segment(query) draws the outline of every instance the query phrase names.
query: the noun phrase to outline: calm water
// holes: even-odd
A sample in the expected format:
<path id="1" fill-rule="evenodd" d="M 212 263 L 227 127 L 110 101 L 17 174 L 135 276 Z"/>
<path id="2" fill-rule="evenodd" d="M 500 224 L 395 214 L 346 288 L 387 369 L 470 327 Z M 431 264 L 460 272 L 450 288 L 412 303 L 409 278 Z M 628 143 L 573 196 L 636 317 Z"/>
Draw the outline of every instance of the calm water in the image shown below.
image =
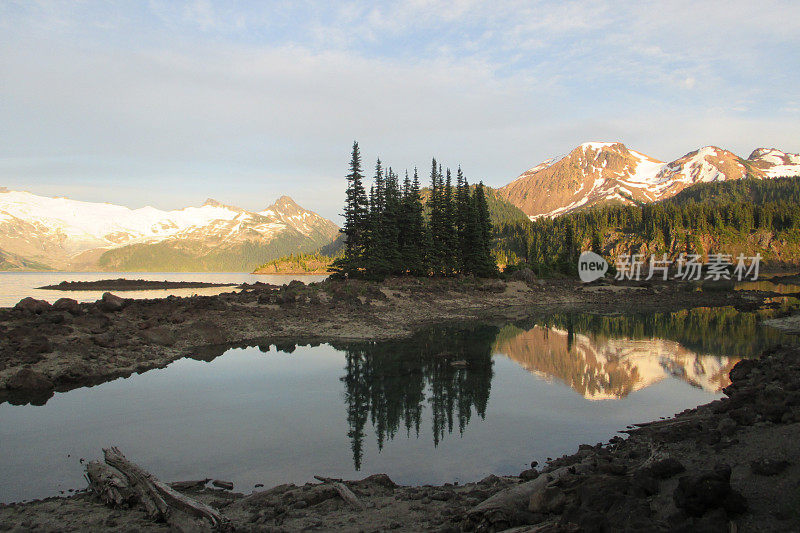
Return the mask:
<path id="1" fill-rule="evenodd" d="M 3 460 L 0 464 L 0 502 L 42 497 L 85 486 L 79 458 L 100 458 L 102 447 L 114 444 L 165 481 L 209 477 L 235 481 L 237 491 L 251 491 L 255 484 L 303 483 L 315 474 L 352 479 L 384 471 L 399 483 L 435 483 L 476 480 L 490 473 L 517 474 L 529 463 L 575 451 L 578 444 L 605 441 L 629 424 L 669 415 L 718 397 L 737 358 L 751 356 L 769 345 L 794 341 L 757 323 L 756 315 L 723 308 L 634 316 L 550 315 L 527 323 L 428 330 L 404 341 L 345 343 L 300 346 L 265 342 L 260 347 L 207 349 L 162 369 L 56 395 L 43 406 L 0 404 L 0 438 Z"/>
<path id="2" fill-rule="evenodd" d="M 245 273 L 161 273 L 139 272 L 81 272 L 77 273 L 63 272 L 0 272 L 0 307 L 14 306 L 21 299 L 29 296 L 46 300 L 51 303 L 61 297 L 73 298 L 80 302 L 89 302 L 98 300 L 105 291 L 68 291 L 35 289 L 38 287 L 57 284 L 63 281 L 91 281 L 120 278 L 165 281 L 193 281 L 217 283 L 252 283 L 256 281 L 283 284 L 295 279 L 308 283 L 323 280 L 327 276 L 305 275 L 257 275 Z M 214 295 L 235 290 L 232 286 L 203 288 L 133 291 L 122 291 L 117 294 L 127 298 L 156 298 L 170 296 Z"/>

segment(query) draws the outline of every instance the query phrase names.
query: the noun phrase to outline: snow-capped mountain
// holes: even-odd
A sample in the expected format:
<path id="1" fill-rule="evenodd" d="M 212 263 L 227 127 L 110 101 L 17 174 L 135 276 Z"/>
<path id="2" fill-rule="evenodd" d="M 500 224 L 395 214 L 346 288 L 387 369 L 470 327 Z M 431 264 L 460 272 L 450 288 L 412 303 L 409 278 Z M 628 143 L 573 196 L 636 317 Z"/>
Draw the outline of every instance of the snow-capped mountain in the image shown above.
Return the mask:
<path id="1" fill-rule="evenodd" d="M 775 149 L 758 148 L 746 160 L 724 149 L 708 146 L 691 152 L 669 164 L 626 147 L 621 143 L 590 142 L 582 144 L 563 157 L 550 159 L 532 168 L 497 192 L 532 218 L 561 215 L 580 208 L 608 201 L 630 202 L 634 201 L 649 202 L 671 197 L 687 187 L 698 183 L 750 177 L 759 179 L 800 174 L 800 156 Z"/>
<path id="2" fill-rule="evenodd" d="M 143 256 L 131 262 L 131 257 L 152 254 L 158 244 L 157 254 L 162 260 L 178 249 L 186 257 L 184 263 L 203 270 L 203 257 L 245 246 L 260 251 L 251 253 L 253 262 L 263 255 L 276 255 L 270 248 L 280 255 L 285 251 L 309 251 L 328 243 L 338 235 L 338 228 L 334 223 L 300 207 L 286 195 L 263 211 L 256 213 L 210 200 L 201 206 L 168 211 L 147 207 L 136 209 L 105 203 L 96 203 L 40 196 L 25 192 L 2 189 L 0 193 L 0 253 L 23 260 L 56 268 L 98 268 L 117 269 L 127 266 L 139 270 L 148 270 L 147 260 Z M 128 259 L 118 265 L 121 255 Z M 181 262 L 173 257 L 169 262 Z"/>

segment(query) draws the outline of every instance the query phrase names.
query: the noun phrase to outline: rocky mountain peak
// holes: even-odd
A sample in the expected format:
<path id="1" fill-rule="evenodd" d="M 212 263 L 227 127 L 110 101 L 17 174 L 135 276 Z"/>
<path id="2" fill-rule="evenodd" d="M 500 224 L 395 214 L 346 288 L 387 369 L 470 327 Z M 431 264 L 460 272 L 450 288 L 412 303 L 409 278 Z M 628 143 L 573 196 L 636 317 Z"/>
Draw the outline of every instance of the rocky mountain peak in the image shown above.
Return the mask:
<path id="1" fill-rule="evenodd" d="M 273 206 L 284 209 L 301 209 L 299 205 L 290 197 L 286 195 L 283 195 L 274 202 Z"/>
<path id="2" fill-rule="evenodd" d="M 650 202 L 673 196 L 685 188 L 698 183 L 750 177 L 758 179 L 782 176 L 800 175 L 800 155 L 786 153 L 774 148 L 757 148 L 746 161 L 728 150 L 711 145 L 697 149 L 669 163 L 664 162 L 628 148 L 622 142 L 587 142 L 576 147 L 565 156 L 548 160 L 528 170 L 498 191 L 501 196 L 522 210 L 533 219 L 542 216 L 557 216 L 602 202 L 615 201 L 624 203 L 633 201 Z"/>

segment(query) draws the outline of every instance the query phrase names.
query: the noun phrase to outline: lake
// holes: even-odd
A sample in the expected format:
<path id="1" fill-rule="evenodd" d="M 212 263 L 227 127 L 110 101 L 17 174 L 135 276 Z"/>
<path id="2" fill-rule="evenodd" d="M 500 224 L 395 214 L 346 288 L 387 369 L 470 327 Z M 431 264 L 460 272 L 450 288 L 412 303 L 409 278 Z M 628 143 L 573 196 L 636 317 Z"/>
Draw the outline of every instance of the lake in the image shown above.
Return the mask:
<path id="1" fill-rule="evenodd" d="M 400 484 L 471 482 L 490 474 L 517 474 L 533 462 L 574 452 L 579 444 L 606 441 L 628 425 L 667 416 L 719 397 L 730 369 L 742 357 L 754 356 L 767 346 L 797 341 L 758 324 L 758 315 L 722 308 L 623 316 L 580 314 L 551 314 L 504 326 L 473 325 L 456 328 L 432 327 L 408 339 L 379 342 L 334 342 L 310 346 L 266 341 L 250 347 L 204 349 L 169 366 L 95 386 L 55 394 L 44 406 L 0 404 L 0 439 L 4 455 L 0 468 L 0 501 L 6 502 L 50 496 L 84 487 L 82 459 L 100 459 L 102 447 L 114 445 L 166 482 L 207 477 L 234 481 L 237 491 L 250 492 L 256 484 L 304 483 L 319 475 L 352 479 L 383 472 Z"/>
<path id="2" fill-rule="evenodd" d="M 215 283 L 253 283 L 257 281 L 282 285 L 297 278 L 306 283 L 323 280 L 328 276 L 321 275 L 258 275 L 246 273 L 186 273 L 120 272 L 0 272 L 0 307 L 14 306 L 21 298 L 30 297 L 46 300 L 51 303 L 62 297 L 69 297 L 81 302 L 90 302 L 98 300 L 105 291 L 68 291 L 35 289 L 38 287 L 57 284 L 63 281 L 92 281 L 108 279 L 139 279 L 161 281 L 193 281 Z M 219 287 L 134 291 L 120 291 L 119 295 L 126 298 L 159 298 L 169 296 L 215 295 L 236 289 L 230 287 Z"/>

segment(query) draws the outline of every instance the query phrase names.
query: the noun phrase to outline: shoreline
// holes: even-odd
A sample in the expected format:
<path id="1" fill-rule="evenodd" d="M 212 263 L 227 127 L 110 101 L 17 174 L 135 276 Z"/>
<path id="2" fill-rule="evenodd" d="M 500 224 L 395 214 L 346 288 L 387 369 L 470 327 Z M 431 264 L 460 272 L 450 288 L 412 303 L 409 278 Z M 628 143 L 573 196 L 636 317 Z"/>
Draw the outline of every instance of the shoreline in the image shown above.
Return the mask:
<path id="1" fill-rule="evenodd" d="M 472 279 L 417 279 L 395 278 L 380 282 L 326 280 L 306 285 L 298 280 L 279 287 L 266 283 L 243 284 L 240 292 L 227 292 L 214 296 L 170 297 L 158 299 L 125 299 L 109 293 L 95 303 L 81 303 L 65 298 L 57 305 L 28 298 L 13 308 L 0 308 L 0 330 L 6 334 L 0 338 L 0 401 L 41 403 L 53 394 L 162 366 L 212 346 L 233 345 L 265 339 L 307 339 L 322 342 L 334 340 L 377 340 L 406 337 L 426 325 L 478 321 L 518 321 L 537 314 L 552 312 L 583 312 L 601 314 L 674 311 L 699 307 L 733 306 L 741 310 L 761 308 L 766 298 L 780 295 L 764 291 L 736 291 L 678 283 L 583 284 L 572 279 L 533 280 L 528 282 Z"/>
<path id="2" fill-rule="evenodd" d="M 800 469 L 796 456 L 796 439 L 800 434 L 800 347 L 770 349 L 757 359 L 743 360 L 731 370 L 731 385 L 724 390 L 727 397 L 677 413 L 675 417 L 636 424 L 605 443 L 579 445 L 575 453 L 551 460 L 540 469 L 536 463 L 516 476 L 493 476 L 465 484 L 398 486 L 382 473 L 343 483 L 361 505 L 351 506 L 328 483 L 285 484 L 244 494 L 214 487 L 208 480 L 171 483 L 179 492 L 218 511 L 230 520 L 234 531 L 292 531 L 301 529 L 431 531 L 498 531 L 517 527 L 516 531 L 593 531 L 610 530 L 673 531 L 788 530 L 800 526 L 800 499 L 795 492 Z M 107 508 L 89 491 L 70 496 L 0 505 L 0 526 L 57 530 L 65 527 L 82 529 L 168 531 L 166 524 L 152 521 L 139 506 Z"/>

